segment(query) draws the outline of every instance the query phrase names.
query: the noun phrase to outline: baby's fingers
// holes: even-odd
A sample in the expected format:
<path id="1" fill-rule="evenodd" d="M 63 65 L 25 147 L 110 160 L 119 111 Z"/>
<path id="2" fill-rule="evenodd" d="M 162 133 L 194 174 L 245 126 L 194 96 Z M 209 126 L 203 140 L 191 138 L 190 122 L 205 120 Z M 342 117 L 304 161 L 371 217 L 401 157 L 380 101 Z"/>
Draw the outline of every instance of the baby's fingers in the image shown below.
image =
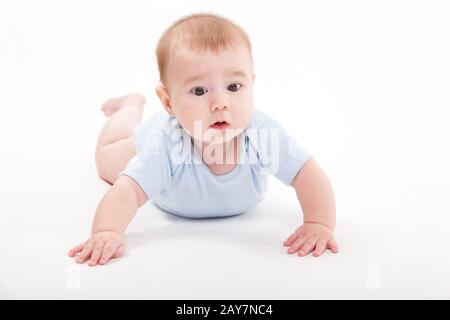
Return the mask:
<path id="1" fill-rule="evenodd" d="M 95 245 L 89 262 L 89 266 L 95 266 L 98 262 L 98 261 L 102 254 L 103 250 L 105 244 L 104 241 L 98 241 Z"/>
<path id="2" fill-rule="evenodd" d="M 311 252 L 315 247 L 317 242 L 317 238 L 308 238 L 310 239 L 306 240 L 301 249 L 299 250 L 298 255 L 302 257 L 305 256 Z"/>
<path id="3" fill-rule="evenodd" d="M 338 248 L 337 242 L 333 239 L 330 239 L 327 244 L 327 248 L 331 250 L 333 253 L 337 253 L 339 249 Z"/>
<path id="4" fill-rule="evenodd" d="M 109 261 L 115 253 L 118 247 L 118 246 L 115 242 L 110 240 L 105 245 L 103 249 L 103 252 L 99 261 L 99 263 L 103 265 Z"/>
<path id="5" fill-rule="evenodd" d="M 83 249 L 77 259 L 76 262 L 82 264 L 80 263 L 84 263 L 90 256 L 94 247 L 94 245 L 92 242 L 88 242 Z"/>
<path id="6" fill-rule="evenodd" d="M 119 258 L 123 256 L 125 252 L 126 245 L 123 242 L 116 250 L 113 256 L 113 258 Z"/>
<path id="7" fill-rule="evenodd" d="M 325 251 L 327 244 L 327 239 L 322 239 L 318 240 L 313 253 L 313 256 L 318 257 Z"/>
<path id="8" fill-rule="evenodd" d="M 85 245 L 84 243 L 82 244 L 81 244 L 72 248 L 68 253 L 68 255 L 69 257 L 73 257 L 78 253 L 83 250 L 83 249 Z"/>
<path id="9" fill-rule="evenodd" d="M 303 244 L 306 238 L 300 237 L 298 239 L 294 241 L 294 242 L 288 249 L 288 253 L 291 254 L 297 252 L 299 249 Z"/>
<path id="10" fill-rule="evenodd" d="M 298 235 L 296 231 L 290 235 L 283 243 L 283 245 L 288 246 L 292 245 L 292 244 L 298 237 Z"/>

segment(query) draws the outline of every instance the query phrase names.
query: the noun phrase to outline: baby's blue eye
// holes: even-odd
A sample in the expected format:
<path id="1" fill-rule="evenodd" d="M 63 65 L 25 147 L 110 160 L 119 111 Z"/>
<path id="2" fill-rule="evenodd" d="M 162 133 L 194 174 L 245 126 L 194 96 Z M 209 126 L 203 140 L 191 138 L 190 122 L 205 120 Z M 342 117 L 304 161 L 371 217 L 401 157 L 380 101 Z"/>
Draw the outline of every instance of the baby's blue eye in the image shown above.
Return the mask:
<path id="1" fill-rule="evenodd" d="M 191 92 L 197 96 L 202 96 L 202 95 L 207 93 L 207 90 L 205 88 L 201 87 L 196 87 L 192 89 Z"/>
<path id="2" fill-rule="evenodd" d="M 233 91 L 231 92 L 235 92 L 238 91 L 241 86 L 242 85 L 238 83 L 234 83 L 228 86 L 228 90 Z"/>

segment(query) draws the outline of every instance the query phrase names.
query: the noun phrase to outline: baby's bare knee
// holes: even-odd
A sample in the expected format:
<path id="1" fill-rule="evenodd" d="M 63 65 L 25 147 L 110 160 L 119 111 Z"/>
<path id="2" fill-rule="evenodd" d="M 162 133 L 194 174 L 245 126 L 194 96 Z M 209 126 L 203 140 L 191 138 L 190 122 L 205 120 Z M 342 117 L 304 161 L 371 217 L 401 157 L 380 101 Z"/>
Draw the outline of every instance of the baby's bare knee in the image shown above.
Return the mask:
<path id="1" fill-rule="evenodd" d="M 120 172 L 124 170 L 129 160 L 134 156 L 135 152 L 132 138 L 128 138 L 114 143 L 97 147 L 95 157 L 98 175 L 100 178 L 112 184 L 116 181 L 119 176 Z"/>
<path id="2" fill-rule="evenodd" d="M 95 159 L 96 161 L 97 172 L 99 177 L 100 178 L 111 184 L 113 184 L 117 178 L 117 172 L 113 172 L 112 163 L 111 164 L 112 158 L 111 160 L 112 156 L 111 154 L 108 150 L 103 147 L 96 149 Z"/>

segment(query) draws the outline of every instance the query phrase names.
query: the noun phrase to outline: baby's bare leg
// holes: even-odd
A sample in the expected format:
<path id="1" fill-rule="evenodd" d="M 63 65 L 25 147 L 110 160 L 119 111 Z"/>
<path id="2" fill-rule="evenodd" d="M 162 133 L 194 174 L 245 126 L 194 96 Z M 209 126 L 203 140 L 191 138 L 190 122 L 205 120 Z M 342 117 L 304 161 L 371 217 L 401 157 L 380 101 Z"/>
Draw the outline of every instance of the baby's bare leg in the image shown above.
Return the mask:
<path id="1" fill-rule="evenodd" d="M 141 122 L 145 99 L 142 95 L 134 93 L 117 98 L 111 99 L 102 104 L 102 110 L 109 118 L 100 133 L 97 144 L 95 155 L 98 173 L 100 178 L 113 185 L 119 174 L 125 167 L 128 162 L 135 154 L 134 139 L 133 135 L 135 126 Z"/>

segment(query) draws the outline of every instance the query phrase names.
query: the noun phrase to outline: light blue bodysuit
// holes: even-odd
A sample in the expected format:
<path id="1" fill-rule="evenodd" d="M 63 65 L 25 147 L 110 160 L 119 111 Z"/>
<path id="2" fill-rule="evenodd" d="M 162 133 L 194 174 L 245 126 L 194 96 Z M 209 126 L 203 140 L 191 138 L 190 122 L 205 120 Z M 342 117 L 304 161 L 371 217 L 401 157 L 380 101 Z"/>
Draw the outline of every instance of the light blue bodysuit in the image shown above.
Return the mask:
<path id="1" fill-rule="evenodd" d="M 302 167 L 311 156 L 282 127 L 279 123 L 254 107 L 249 125 L 238 137 L 240 141 L 239 164 L 230 172 L 223 175 L 216 175 L 211 172 L 192 144 L 192 139 L 181 127 L 176 118 L 162 112 L 157 112 L 153 116 L 136 127 L 134 134 L 136 153 L 121 173 L 133 179 L 157 207 L 175 215 L 191 218 L 221 217 L 241 214 L 255 207 L 264 197 L 267 187 L 267 175 L 272 174 L 288 186 Z"/>

